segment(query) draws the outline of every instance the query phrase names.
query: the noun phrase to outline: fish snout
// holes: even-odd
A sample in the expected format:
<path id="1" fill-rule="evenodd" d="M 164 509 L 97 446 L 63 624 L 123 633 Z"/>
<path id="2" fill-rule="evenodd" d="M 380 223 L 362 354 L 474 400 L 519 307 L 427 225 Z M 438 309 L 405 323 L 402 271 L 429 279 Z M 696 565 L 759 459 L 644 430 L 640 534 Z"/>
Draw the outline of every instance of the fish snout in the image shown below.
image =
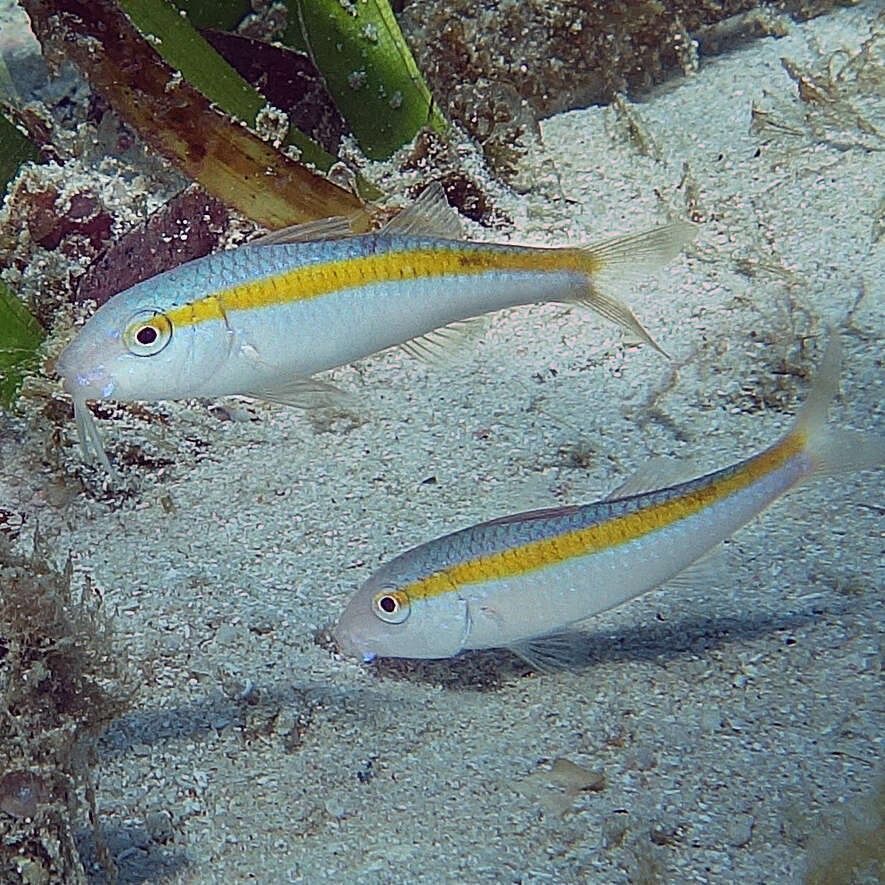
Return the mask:
<path id="1" fill-rule="evenodd" d="M 110 397 L 116 387 L 97 347 L 76 338 L 62 350 L 55 364 L 55 370 L 62 379 L 64 391 L 78 399 L 101 399 Z"/>
<path id="2" fill-rule="evenodd" d="M 376 654 L 368 649 L 364 641 L 351 630 L 346 628 L 340 621 L 331 633 L 340 654 L 346 657 L 355 658 L 368 662 L 375 658 Z"/>

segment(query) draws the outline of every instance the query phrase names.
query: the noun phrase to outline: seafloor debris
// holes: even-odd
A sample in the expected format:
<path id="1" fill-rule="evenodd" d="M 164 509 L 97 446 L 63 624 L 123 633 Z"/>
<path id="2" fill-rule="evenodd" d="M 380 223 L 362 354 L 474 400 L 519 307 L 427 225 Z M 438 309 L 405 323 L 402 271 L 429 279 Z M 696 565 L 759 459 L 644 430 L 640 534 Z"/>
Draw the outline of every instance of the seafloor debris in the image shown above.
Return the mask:
<path id="1" fill-rule="evenodd" d="M 696 69 L 704 53 L 721 52 L 755 37 L 785 34 L 789 19 L 784 12 L 801 20 L 840 5 L 852 5 L 852 0 L 783 0 L 759 5 L 758 0 L 677 0 L 637 2 L 626 0 L 592 0 L 584 3 L 504 2 L 475 3 L 470 0 L 411 0 L 400 17 L 404 33 L 431 88 L 447 114 L 480 141 L 494 171 L 506 180 L 519 165 L 519 155 L 534 150 L 527 121 L 573 108 L 611 101 L 617 93 L 633 95 L 678 73 Z"/>
<path id="2" fill-rule="evenodd" d="M 17 555 L 4 535 L 0 534 L 0 773 L 0 881 L 7 883 L 62 883 L 80 885 L 88 880 L 74 839 L 75 822 L 82 826 L 81 803 L 85 804 L 89 820 L 95 824 L 94 791 L 89 767 L 94 764 L 96 739 L 105 726 L 125 709 L 124 668 L 115 660 L 100 597 L 88 582 L 76 600 L 71 588 L 71 563 L 61 573 L 49 562 L 48 553 L 38 536 L 32 556 Z M 94 833 L 98 857 L 113 878 L 113 865 L 105 850 L 100 831 Z"/>
<path id="3" fill-rule="evenodd" d="M 635 93 L 688 66 L 683 55 L 698 51 L 692 35 L 729 20 L 732 37 L 723 45 L 732 46 L 738 33 L 783 33 L 784 22 L 776 13 L 785 12 L 798 19 L 812 17 L 836 6 L 853 5 L 853 0 L 783 0 L 762 5 L 773 17 L 768 27 L 757 0 L 669 0 L 665 2 L 639 2 L 599 0 L 583 3 L 554 4 L 538 2 L 477 4 L 468 0 L 411 0 L 401 16 L 403 30 L 436 96 L 449 96 L 452 83 L 474 83 L 483 79 L 510 83 L 540 117 L 575 107 L 610 100 L 617 92 Z"/>
<path id="4" fill-rule="evenodd" d="M 582 793 L 589 792 L 599 792 L 605 789 L 606 779 L 603 771 L 590 769 L 563 757 L 555 758 L 550 767 L 532 773 L 522 780 L 511 784 L 512 788 L 527 798 L 540 804 L 551 814 L 561 816 L 572 811 Z"/>
<path id="5" fill-rule="evenodd" d="M 808 885 L 860 885 L 885 882 L 885 777 L 880 776 L 869 793 L 824 813 L 822 826 L 813 837 L 809 847 L 807 875 L 805 881 Z"/>
<path id="6" fill-rule="evenodd" d="M 784 56 L 781 61 L 785 71 L 795 84 L 796 98 L 786 99 L 767 90 L 763 90 L 763 100 L 752 107 L 752 128 L 768 143 L 786 150 L 823 144 L 842 150 L 855 148 L 879 152 L 885 150 L 885 130 L 882 126 L 878 104 L 885 82 L 885 13 L 872 26 L 870 35 L 857 52 L 849 54 L 843 51 L 819 56 L 812 65 L 804 65 Z"/>
<path id="7" fill-rule="evenodd" d="M 292 160 L 216 108 L 158 56 L 111 0 L 22 0 L 47 57 L 74 60 L 96 88 L 126 121 L 138 130 L 152 149 L 169 159 L 211 193 L 267 227 L 274 228 L 335 214 L 348 215 L 363 209 L 360 199 Z"/>
<path id="8" fill-rule="evenodd" d="M 166 203 L 146 220 L 109 245 L 77 281 L 77 300 L 94 299 L 101 305 L 112 295 L 139 282 L 185 262 L 206 255 L 217 247 L 221 236 L 228 229 L 228 211 L 221 202 L 208 195 L 197 186 L 192 186 Z"/>

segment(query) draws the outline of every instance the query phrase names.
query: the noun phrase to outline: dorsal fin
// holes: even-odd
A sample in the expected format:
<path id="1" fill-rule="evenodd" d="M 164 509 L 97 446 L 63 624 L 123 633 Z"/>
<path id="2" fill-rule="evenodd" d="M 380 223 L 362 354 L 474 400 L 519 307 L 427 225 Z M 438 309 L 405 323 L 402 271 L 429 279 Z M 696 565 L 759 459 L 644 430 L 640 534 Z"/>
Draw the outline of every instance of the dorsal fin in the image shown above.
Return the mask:
<path id="1" fill-rule="evenodd" d="M 351 218 L 342 216 L 333 216 L 293 225 L 270 232 L 256 239 L 250 241 L 247 245 L 272 245 L 284 243 L 293 243 L 345 238 L 355 235 L 352 227 Z"/>
<path id="2" fill-rule="evenodd" d="M 381 229 L 381 234 L 418 235 L 427 235 L 449 239 L 460 239 L 464 236 L 460 218 L 449 204 L 442 186 L 437 182 L 433 182 L 424 189 L 414 203 L 402 210 Z"/>
<path id="3" fill-rule="evenodd" d="M 611 501 L 657 491 L 675 486 L 703 475 L 691 460 L 684 460 L 662 456 L 654 457 L 607 495 L 604 500 Z"/>
<path id="4" fill-rule="evenodd" d="M 562 505 L 545 508 L 497 517 L 479 524 L 477 528 L 484 527 L 558 518 L 572 515 L 580 509 L 580 505 Z"/>

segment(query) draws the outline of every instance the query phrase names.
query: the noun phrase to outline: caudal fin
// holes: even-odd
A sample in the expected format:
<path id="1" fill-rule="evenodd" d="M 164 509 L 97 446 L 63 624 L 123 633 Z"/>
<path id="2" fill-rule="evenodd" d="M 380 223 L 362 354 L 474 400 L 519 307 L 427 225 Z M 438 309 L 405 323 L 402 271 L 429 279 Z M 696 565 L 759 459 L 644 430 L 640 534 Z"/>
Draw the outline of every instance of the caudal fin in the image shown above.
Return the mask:
<path id="1" fill-rule="evenodd" d="M 648 230 L 636 232 L 612 238 L 581 248 L 585 254 L 599 261 L 599 273 L 616 272 L 619 276 L 638 276 L 652 273 L 674 260 L 697 236 L 699 226 L 689 221 L 678 221 Z"/>
<path id="2" fill-rule="evenodd" d="M 649 230 L 613 238 L 585 247 L 581 250 L 590 263 L 590 285 L 587 292 L 574 300 L 617 323 L 666 356 L 666 352 L 656 342 L 625 303 L 615 294 L 640 277 L 655 272 L 673 260 L 697 236 L 698 226 L 690 222 L 680 221 Z"/>
<path id="3" fill-rule="evenodd" d="M 885 437 L 874 433 L 837 428 L 827 424 L 827 416 L 830 405 L 838 393 L 842 351 L 840 339 L 835 329 L 831 329 L 828 345 L 821 362 L 807 400 L 796 420 L 793 431 L 803 434 L 806 440 L 805 448 L 814 461 L 813 475 L 828 475 L 876 468 L 885 463 Z"/>

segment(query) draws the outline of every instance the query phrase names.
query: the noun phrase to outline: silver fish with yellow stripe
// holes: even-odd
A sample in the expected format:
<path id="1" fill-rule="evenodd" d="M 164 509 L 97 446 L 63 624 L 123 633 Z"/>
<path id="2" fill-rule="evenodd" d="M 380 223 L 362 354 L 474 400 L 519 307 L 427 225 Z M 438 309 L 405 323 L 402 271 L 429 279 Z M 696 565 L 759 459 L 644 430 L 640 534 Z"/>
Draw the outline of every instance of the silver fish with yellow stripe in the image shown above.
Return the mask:
<path id="1" fill-rule="evenodd" d="M 333 633 L 341 652 L 368 660 L 381 657 L 446 658 L 471 649 L 510 647 L 532 660 L 531 640 L 554 634 L 676 578 L 784 493 L 816 475 L 878 467 L 885 461 L 885 437 L 827 426 L 826 410 L 837 391 L 840 359 L 840 341 L 833 335 L 806 405 L 791 430 L 779 442 L 755 456 L 705 476 L 651 491 L 640 475 L 601 502 L 516 514 L 476 525 L 432 541 L 397 556 L 370 577 L 348 604 Z"/>
<path id="2" fill-rule="evenodd" d="M 346 218 L 298 226 L 240 247 L 198 259 L 158 275 L 114 296 L 95 313 L 60 355 L 56 366 L 72 398 L 82 448 L 110 467 L 86 402 L 90 400 L 160 400 L 240 394 L 303 407 L 330 403 L 340 391 L 311 376 L 397 345 L 417 356 L 432 356 L 463 333 L 463 321 L 513 306 L 549 301 L 581 303 L 629 330 L 640 339 L 658 347 L 627 306 L 610 292 L 620 279 L 657 268 L 674 258 L 695 233 L 695 225 L 679 222 L 583 248 L 537 248 L 462 241 L 459 218 L 449 206 L 440 185 L 430 185 L 416 202 L 375 233 L 353 236 Z"/>

